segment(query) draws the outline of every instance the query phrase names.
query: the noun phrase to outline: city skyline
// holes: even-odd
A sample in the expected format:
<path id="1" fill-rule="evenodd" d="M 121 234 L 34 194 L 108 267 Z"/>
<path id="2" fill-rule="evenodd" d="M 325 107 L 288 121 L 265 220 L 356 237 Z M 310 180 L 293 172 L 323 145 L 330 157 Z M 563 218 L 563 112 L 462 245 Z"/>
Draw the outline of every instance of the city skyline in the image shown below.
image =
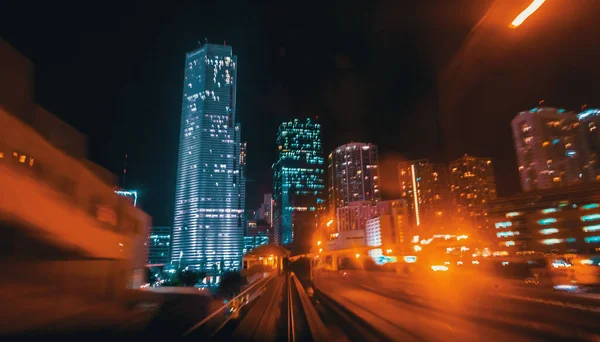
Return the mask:
<path id="1" fill-rule="evenodd" d="M 569 31 L 544 26 L 556 39 L 544 42 L 543 49 L 561 52 L 539 61 L 539 49 L 526 43 L 534 29 L 512 45 L 519 50 L 518 58 L 535 77 L 511 73 L 510 82 L 494 83 L 495 90 L 509 88 L 508 101 L 470 94 L 456 110 L 456 116 L 442 116 L 435 106 L 437 95 L 433 85 L 441 69 L 463 45 L 463 39 L 485 11 L 486 6 L 473 6 L 458 13 L 443 11 L 439 3 L 428 10 L 418 4 L 375 4 L 369 9 L 348 9 L 370 25 L 343 30 L 325 22 L 326 15 L 316 19 L 321 28 L 302 26 L 299 18 L 311 14 L 308 8 L 295 12 L 290 23 L 275 15 L 282 30 L 267 29 L 268 42 L 256 42 L 231 27 L 224 28 L 198 4 L 181 14 L 172 5 L 161 9 L 126 7 L 135 12 L 118 34 L 104 28 L 105 18 L 121 18 L 122 13 L 108 11 L 91 14 L 86 23 L 99 28 L 92 38 L 78 33 L 64 6 L 45 8 L 50 15 L 35 14 L 35 22 L 46 23 L 44 32 L 26 33 L 32 30 L 22 21 L 14 21 L 15 30 L 7 29 L 3 36 L 35 63 L 40 72 L 36 96 L 42 104 L 90 137 L 90 159 L 115 173 L 120 174 L 124 152 L 129 153 L 128 182 L 143 194 L 142 208 L 152 214 L 156 224 L 171 225 L 173 212 L 176 156 L 169 152 L 177 143 L 179 124 L 171 119 L 180 106 L 181 62 L 185 52 L 196 48 L 198 41 L 234 45 L 247 67 L 240 81 L 249 86 L 239 99 L 250 114 L 240 118 L 242 125 L 258 132 L 248 136 L 250 153 L 256 157 L 247 165 L 253 182 L 248 183 L 248 200 L 254 208 L 272 185 L 270 167 L 274 157 L 269 139 L 280 121 L 310 113 L 318 114 L 326 132 L 336 129 L 336 134 L 324 134 L 324 151 L 352 140 L 369 141 L 379 146 L 382 163 L 389 157 L 408 160 L 423 158 L 446 163 L 465 153 L 490 156 L 497 161 L 497 180 L 500 197 L 520 192 L 516 159 L 508 124 L 518 111 L 535 106 L 542 98 L 548 103 L 575 109 L 586 103 L 594 107 L 592 88 L 582 86 L 595 78 L 592 58 L 581 59 L 591 52 L 567 37 L 581 31 L 584 20 L 569 21 Z M 423 53 L 431 55 L 426 39 L 420 39 L 408 55 L 402 46 L 414 43 L 394 30 L 391 35 L 403 43 L 393 47 L 369 42 L 381 42 L 381 37 L 369 30 L 373 13 L 400 13 L 413 5 L 424 10 L 416 23 L 400 23 L 414 28 L 418 35 L 448 43 L 442 48 L 435 48 L 434 61 L 416 59 Z M 263 36 L 259 22 L 272 20 L 264 6 L 237 6 L 229 15 L 242 21 L 251 12 L 259 19 L 250 23 L 244 33 L 253 37 Z M 390 65 L 389 76 L 375 72 L 379 57 L 391 54 L 401 56 L 401 62 Z M 96 80 L 80 88 L 78 72 L 92 64 L 98 68 Z M 322 60 L 303 50 L 300 37 L 314 36 L 314 43 L 326 57 Z M 574 82 L 568 66 L 587 64 L 586 82 Z M 500 53 L 508 38 L 492 36 L 494 44 L 484 47 L 483 51 Z M 441 14 L 445 18 L 440 27 L 444 34 L 430 35 L 429 22 Z M 369 88 L 386 90 L 373 108 L 364 105 L 374 94 Z M 161 30 L 160 40 L 141 33 L 139 28 L 149 24 L 154 31 Z M 394 199 L 397 186 L 382 187 L 382 197 Z M 505 71 L 509 58 L 489 62 Z M 563 92 L 558 84 L 576 84 L 576 91 Z M 88 104 L 89 93 L 99 94 L 95 107 Z M 305 63 L 309 69 L 324 72 L 307 73 L 294 67 Z M 555 74 L 565 82 L 548 81 L 546 75 Z M 390 184 L 395 181 L 382 171 L 381 181 Z M 574 47 L 569 54 L 563 46 L 558 49 L 558 41 Z M 480 33 L 489 33 L 495 27 L 489 22 Z M 335 5 L 323 7 L 324 13 L 335 13 Z M 435 125 L 456 134 L 438 134 Z M 162 25 L 163 15 L 173 22 L 173 26 Z M 205 20 L 199 21 L 192 13 L 202 12 Z M 87 108 L 89 115 L 81 116 L 78 108 Z M 30 14 L 24 5 L 14 11 Z M 98 50 L 99 44 L 116 48 Z M 371 48 L 355 49 L 357 43 Z M 532 28 L 544 23 L 531 21 Z M 454 129 L 459 121 L 464 128 Z M 447 20 L 458 15 L 460 20 Z M 535 82 L 536 77 L 548 82 Z M 88 120 L 88 116 L 103 120 Z"/>

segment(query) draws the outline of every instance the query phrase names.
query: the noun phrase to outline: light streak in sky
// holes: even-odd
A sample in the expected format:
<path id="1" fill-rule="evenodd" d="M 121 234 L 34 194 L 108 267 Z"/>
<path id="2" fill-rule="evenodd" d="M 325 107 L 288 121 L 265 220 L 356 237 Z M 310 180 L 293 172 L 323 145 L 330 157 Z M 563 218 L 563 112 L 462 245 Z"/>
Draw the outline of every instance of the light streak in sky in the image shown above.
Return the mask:
<path id="1" fill-rule="evenodd" d="M 522 24 L 526 19 L 539 9 L 541 5 L 546 1 L 544 0 L 534 0 L 531 4 L 516 17 L 513 21 L 510 26 L 512 28 L 516 28 Z"/>

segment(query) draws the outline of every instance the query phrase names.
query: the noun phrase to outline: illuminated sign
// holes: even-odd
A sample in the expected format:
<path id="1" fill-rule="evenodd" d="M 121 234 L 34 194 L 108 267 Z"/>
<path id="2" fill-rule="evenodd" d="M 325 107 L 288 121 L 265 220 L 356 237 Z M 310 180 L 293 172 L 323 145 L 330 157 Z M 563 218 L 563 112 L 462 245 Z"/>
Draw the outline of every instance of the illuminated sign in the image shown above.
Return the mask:
<path id="1" fill-rule="evenodd" d="M 137 191 L 131 190 L 115 190 L 115 193 L 120 196 L 127 198 L 129 201 L 133 206 L 137 206 L 137 195 L 138 197 Z"/>

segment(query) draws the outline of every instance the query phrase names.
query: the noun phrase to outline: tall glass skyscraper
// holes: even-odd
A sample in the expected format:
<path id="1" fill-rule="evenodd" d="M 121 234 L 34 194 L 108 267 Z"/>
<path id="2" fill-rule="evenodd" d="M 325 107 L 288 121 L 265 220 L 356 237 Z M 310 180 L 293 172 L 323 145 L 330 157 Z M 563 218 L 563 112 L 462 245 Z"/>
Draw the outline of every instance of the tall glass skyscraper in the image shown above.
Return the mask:
<path id="1" fill-rule="evenodd" d="M 245 196 L 245 144 L 240 143 L 240 126 L 236 122 L 237 56 L 232 55 L 232 46 L 206 44 L 200 48 L 186 54 L 179 154 L 175 199 L 175 210 L 171 246 L 171 259 L 173 263 L 214 274 L 229 270 L 236 270 L 240 268 L 243 247 Z"/>
<path id="2" fill-rule="evenodd" d="M 324 208 L 325 200 L 324 169 L 324 159 L 322 154 L 321 135 L 321 128 L 320 124 L 309 119 L 303 120 L 294 119 L 288 122 L 284 122 L 280 125 L 277 136 L 277 162 L 273 165 L 274 175 L 274 190 L 273 194 L 274 208 L 273 226 L 275 233 L 275 244 L 286 245 L 293 244 L 300 250 L 306 250 L 310 245 L 310 241 L 315 230 L 317 222 L 317 215 Z"/>

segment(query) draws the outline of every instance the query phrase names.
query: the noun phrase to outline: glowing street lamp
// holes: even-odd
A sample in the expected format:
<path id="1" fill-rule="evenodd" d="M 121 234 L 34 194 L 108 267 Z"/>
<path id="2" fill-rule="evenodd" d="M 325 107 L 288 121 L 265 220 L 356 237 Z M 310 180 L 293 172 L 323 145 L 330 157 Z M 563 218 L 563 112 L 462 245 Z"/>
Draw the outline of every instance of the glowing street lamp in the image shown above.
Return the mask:
<path id="1" fill-rule="evenodd" d="M 317 240 L 317 244 L 319 247 L 322 243 L 323 242 L 319 240 L 318 242 Z"/>
<path id="2" fill-rule="evenodd" d="M 360 254 L 358 253 L 357 252 L 355 256 L 357 259 L 360 258 Z"/>
<path id="3" fill-rule="evenodd" d="M 521 25 L 526 19 L 539 9 L 541 5 L 546 1 L 544 0 L 533 0 L 533 2 L 524 10 L 517 16 L 509 26 L 509 27 L 514 29 Z"/>

